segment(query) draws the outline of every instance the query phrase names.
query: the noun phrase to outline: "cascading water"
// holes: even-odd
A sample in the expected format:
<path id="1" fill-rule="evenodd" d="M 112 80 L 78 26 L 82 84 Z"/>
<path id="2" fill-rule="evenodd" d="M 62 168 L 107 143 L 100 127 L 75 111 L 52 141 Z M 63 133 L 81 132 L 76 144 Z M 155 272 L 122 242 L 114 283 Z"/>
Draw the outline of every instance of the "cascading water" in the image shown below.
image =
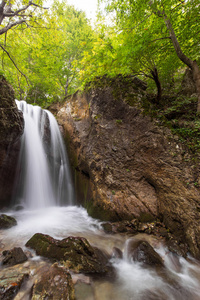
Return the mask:
<path id="1" fill-rule="evenodd" d="M 57 205 L 71 205 L 73 202 L 73 187 L 69 169 L 69 165 L 58 124 L 52 114 L 48 111 L 43 110 L 39 107 L 30 105 L 23 101 L 16 101 L 18 107 L 23 113 L 25 124 L 24 134 L 22 140 L 21 152 L 19 162 L 19 172 L 20 176 L 17 180 L 16 185 L 17 189 L 15 198 L 15 202 L 29 208 L 34 209 Z"/>
<path id="2" fill-rule="evenodd" d="M 111 255 L 113 247 L 118 247 L 123 253 L 123 258 L 113 258 L 112 262 L 116 272 L 116 278 L 111 281 L 104 278 L 93 280 L 89 288 L 81 282 L 76 285 L 76 300 L 83 300 L 87 299 L 96 300 L 186 300 L 200 300 L 200 264 L 191 258 L 187 260 L 169 252 L 157 238 L 140 234 L 130 238 L 125 235 L 108 235 L 102 230 L 100 222 L 89 217 L 84 208 L 73 206 L 73 187 L 70 175 L 68 160 L 57 123 L 51 113 L 30 105 L 23 101 L 17 101 L 18 108 L 23 111 L 25 122 L 25 130 L 22 140 L 21 153 L 18 168 L 18 177 L 16 181 L 16 187 L 15 204 L 19 204 L 25 209 L 8 211 L 7 214 L 13 216 L 17 219 L 18 225 L 6 230 L 0 230 L 0 250 L 16 247 L 23 247 L 33 234 L 37 232 L 48 234 L 57 239 L 62 239 L 72 235 L 85 237 L 93 245 L 105 250 Z M 131 239 L 146 239 L 164 259 L 165 267 L 160 271 L 155 268 L 147 267 L 130 259 L 128 253 L 128 246 Z M 29 259 L 29 267 L 30 273 L 37 274 L 40 270 L 42 264 L 47 264 L 47 262 L 33 254 L 33 258 Z M 30 299 L 30 296 L 26 298 L 19 296 L 15 299 Z M 27 270 L 27 264 L 23 267 Z"/>

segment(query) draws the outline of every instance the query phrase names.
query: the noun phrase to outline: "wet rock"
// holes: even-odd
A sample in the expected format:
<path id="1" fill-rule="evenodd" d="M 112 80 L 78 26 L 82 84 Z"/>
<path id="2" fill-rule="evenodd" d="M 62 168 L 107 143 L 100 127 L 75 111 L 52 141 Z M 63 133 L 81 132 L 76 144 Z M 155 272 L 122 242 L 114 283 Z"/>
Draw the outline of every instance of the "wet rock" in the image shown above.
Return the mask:
<path id="1" fill-rule="evenodd" d="M 108 233 L 113 233 L 113 228 L 111 223 L 107 222 L 108 223 L 104 223 L 101 225 L 105 232 Z"/>
<path id="2" fill-rule="evenodd" d="M 78 282 L 75 286 L 75 292 L 76 300 L 80 300 L 84 299 L 89 300 L 94 300 L 94 294 L 92 286 L 88 284 L 86 284 L 82 282 Z"/>
<path id="3" fill-rule="evenodd" d="M 2 253 L 4 257 L 2 261 L 2 264 L 7 266 L 11 266 L 22 263 L 28 260 L 28 259 L 26 255 L 20 247 L 16 247 L 11 250 L 6 250 Z"/>
<path id="4" fill-rule="evenodd" d="M 163 237 L 168 239 L 170 235 L 169 231 L 165 226 L 164 224 L 158 221 L 154 222 L 148 223 L 139 223 L 138 228 L 138 232 L 140 232 L 148 234 L 152 234 L 156 236 Z"/>
<path id="5" fill-rule="evenodd" d="M 178 254 L 176 255 L 181 256 L 185 258 L 187 257 L 188 248 L 187 246 L 183 244 L 179 244 L 177 240 L 173 238 L 171 238 L 171 239 L 166 242 L 168 243 L 166 243 L 169 250 L 170 251 L 173 253 Z"/>
<path id="6" fill-rule="evenodd" d="M 2 271 L 1 270 L 0 279 L 0 299 L 3 300 L 10 300 L 14 299 L 21 287 L 29 277 L 29 274 L 25 272 L 21 272 L 20 270 L 12 269 L 6 269 Z"/>
<path id="7" fill-rule="evenodd" d="M 163 267 L 164 265 L 164 263 L 161 257 L 160 256 L 147 241 L 139 240 L 131 240 L 130 242 L 129 240 L 128 248 L 127 253 L 128 251 L 128 258 L 131 260 L 143 263 L 144 265 L 151 266 L 156 266 Z"/>
<path id="8" fill-rule="evenodd" d="M 112 252 L 112 256 L 113 258 L 122 259 L 123 258 L 123 254 L 121 250 L 118 248 L 117 247 L 113 247 Z"/>
<path id="9" fill-rule="evenodd" d="M 35 283 L 33 287 L 33 290 L 31 299 L 33 300 L 46 299 L 73 300 L 75 299 L 74 293 L 74 289 L 71 276 L 69 272 L 64 268 L 62 267 L 59 267 L 56 263 L 49 268 L 44 269 L 42 273 Z"/>
<path id="10" fill-rule="evenodd" d="M 1 198 L 0 208 L 8 207 L 11 201 L 14 185 L 15 175 L 17 171 L 17 160 L 20 150 L 20 142 L 19 140 L 23 132 L 24 124 L 23 116 L 21 112 L 19 112 L 15 102 L 14 92 L 12 88 L 8 83 L 3 76 L 0 76 L 0 183 L 1 181 L 0 190 L 0 200 Z"/>
<path id="11" fill-rule="evenodd" d="M 25 245 L 35 250 L 37 254 L 48 258 L 55 261 L 63 261 L 65 266 L 71 270 L 78 273 L 81 272 L 86 273 L 109 274 L 112 269 L 108 261 L 109 257 L 99 249 L 95 247 L 92 247 L 86 239 L 82 237 L 69 237 L 65 239 L 61 240 L 56 240 L 49 236 L 40 233 L 36 233 Z"/>
<path id="12" fill-rule="evenodd" d="M 128 233 L 133 234 L 137 233 L 138 229 L 138 220 L 135 219 L 131 221 L 123 220 L 125 221 L 113 222 L 107 222 L 102 224 L 102 226 L 105 232 L 108 233 Z"/>
<path id="13" fill-rule="evenodd" d="M 1 214 L 0 217 L 0 229 L 7 229 L 16 225 L 17 225 L 17 222 L 13 217 L 5 215 L 6 214 Z"/>

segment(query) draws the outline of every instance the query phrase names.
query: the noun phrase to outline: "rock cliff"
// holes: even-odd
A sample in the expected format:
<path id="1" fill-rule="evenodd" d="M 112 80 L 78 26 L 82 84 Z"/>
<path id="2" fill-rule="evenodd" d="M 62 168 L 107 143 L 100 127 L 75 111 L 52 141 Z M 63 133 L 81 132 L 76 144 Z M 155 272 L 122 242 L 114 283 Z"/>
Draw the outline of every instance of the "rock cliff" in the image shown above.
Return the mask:
<path id="1" fill-rule="evenodd" d="M 191 252 L 195 257 L 200 258 L 200 227 L 199 223 L 200 213 L 200 192 L 194 183 L 198 183 L 199 177 L 195 166 L 191 162 L 191 158 L 177 137 L 172 135 L 169 129 L 161 127 L 141 110 L 138 104 L 130 107 L 127 102 L 140 102 L 141 97 L 145 96 L 144 88 L 133 82 L 122 89 L 118 89 L 119 83 L 92 88 L 86 93 L 82 94 L 76 93 L 72 98 L 67 100 L 63 107 L 59 109 L 57 116 L 59 123 L 65 128 L 65 136 L 68 143 L 71 161 L 77 173 L 83 175 L 84 181 L 89 187 L 84 190 L 84 204 L 92 216 L 105 220 L 130 220 L 137 217 L 140 221 L 148 221 L 159 218 L 177 238 L 179 243 L 187 243 Z"/>
<path id="2" fill-rule="evenodd" d="M 14 92 L 11 86 L 10 86 L 2 75 L 0 78 L 0 201 L 0 208 L 2 208 L 9 205 L 12 196 L 14 181 L 15 174 L 17 165 L 17 159 L 19 152 L 19 139 L 23 131 L 24 124 L 23 117 L 22 113 L 18 111 L 17 107 L 15 103 Z"/>

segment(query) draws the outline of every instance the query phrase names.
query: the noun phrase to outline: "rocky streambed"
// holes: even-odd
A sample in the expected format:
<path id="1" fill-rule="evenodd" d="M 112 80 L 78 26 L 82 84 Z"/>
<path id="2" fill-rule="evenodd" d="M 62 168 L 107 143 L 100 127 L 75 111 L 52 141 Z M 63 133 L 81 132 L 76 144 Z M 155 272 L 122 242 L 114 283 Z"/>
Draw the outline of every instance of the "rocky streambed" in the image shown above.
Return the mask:
<path id="1" fill-rule="evenodd" d="M 141 223 L 136 220 L 117 222 L 100 222 L 88 216 L 87 212 L 82 208 L 76 207 L 53 207 L 41 212 L 20 211 L 8 213 L 17 219 L 17 225 L 0 231 L 1 245 L 0 299 L 45 299 L 108 300 L 115 299 L 119 300 L 142 299 L 198 299 L 200 295 L 199 287 L 200 279 L 200 267 L 197 261 L 187 256 L 187 249 L 180 248 L 176 241 L 161 222 Z"/>

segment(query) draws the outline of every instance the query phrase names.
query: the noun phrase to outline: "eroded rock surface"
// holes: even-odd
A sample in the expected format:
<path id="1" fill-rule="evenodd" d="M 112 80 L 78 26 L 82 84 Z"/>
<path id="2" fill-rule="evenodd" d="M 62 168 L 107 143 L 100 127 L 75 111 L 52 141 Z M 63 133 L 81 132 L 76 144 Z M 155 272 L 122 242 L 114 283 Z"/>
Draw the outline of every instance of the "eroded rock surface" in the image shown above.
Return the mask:
<path id="1" fill-rule="evenodd" d="M 65 239 L 61 240 L 57 240 L 47 235 L 36 233 L 25 245 L 35 250 L 37 255 L 40 255 L 48 258 L 54 261 L 63 261 L 66 267 L 76 272 L 106 274 L 110 272 L 110 268 L 107 255 L 103 253 L 99 248 L 92 247 L 86 239 L 82 237 L 69 237 Z"/>
<path id="2" fill-rule="evenodd" d="M 33 287 L 32 297 L 31 298 L 32 300 L 47 299 L 71 300 L 75 300 L 74 291 L 71 275 L 65 268 L 59 267 L 56 263 L 49 268 L 45 268 L 35 283 Z"/>
<path id="3" fill-rule="evenodd" d="M 200 259 L 200 192 L 194 183 L 200 182 L 198 168 L 193 164 L 190 156 L 177 137 L 172 135 L 170 130 L 158 126 L 149 116 L 145 116 L 138 106 L 130 106 L 122 100 L 126 99 L 127 103 L 133 101 L 139 102 L 145 92 L 137 86 L 137 94 L 132 92 L 134 85 L 126 87 L 118 89 L 115 84 L 94 88 L 84 94 L 76 94 L 64 104 L 57 114 L 59 123 L 63 125 L 68 143 L 71 161 L 75 169 L 87 179 L 84 188 L 85 205 L 92 216 L 105 220 L 114 221 L 138 219 L 142 222 L 147 222 L 158 217 L 177 238 L 181 243 L 186 241 L 192 254 Z"/>
<path id="4" fill-rule="evenodd" d="M 20 289 L 22 285 L 29 277 L 29 276 L 28 272 L 26 272 L 10 268 L 10 269 L 1 270 L 0 279 L 0 299 L 3 300 L 10 300 L 14 299 L 16 295 Z"/>
<path id="5" fill-rule="evenodd" d="M 0 184 L 0 200 L 1 198 L 0 208 L 9 206 L 12 195 L 17 165 L 17 158 L 19 153 L 20 147 L 19 139 L 23 132 L 24 125 L 23 116 L 21 112 L 19 112 L 15 103 L 14 92 L 11 86 L 7 82 L 3 76 L 0 76 Z"/>

